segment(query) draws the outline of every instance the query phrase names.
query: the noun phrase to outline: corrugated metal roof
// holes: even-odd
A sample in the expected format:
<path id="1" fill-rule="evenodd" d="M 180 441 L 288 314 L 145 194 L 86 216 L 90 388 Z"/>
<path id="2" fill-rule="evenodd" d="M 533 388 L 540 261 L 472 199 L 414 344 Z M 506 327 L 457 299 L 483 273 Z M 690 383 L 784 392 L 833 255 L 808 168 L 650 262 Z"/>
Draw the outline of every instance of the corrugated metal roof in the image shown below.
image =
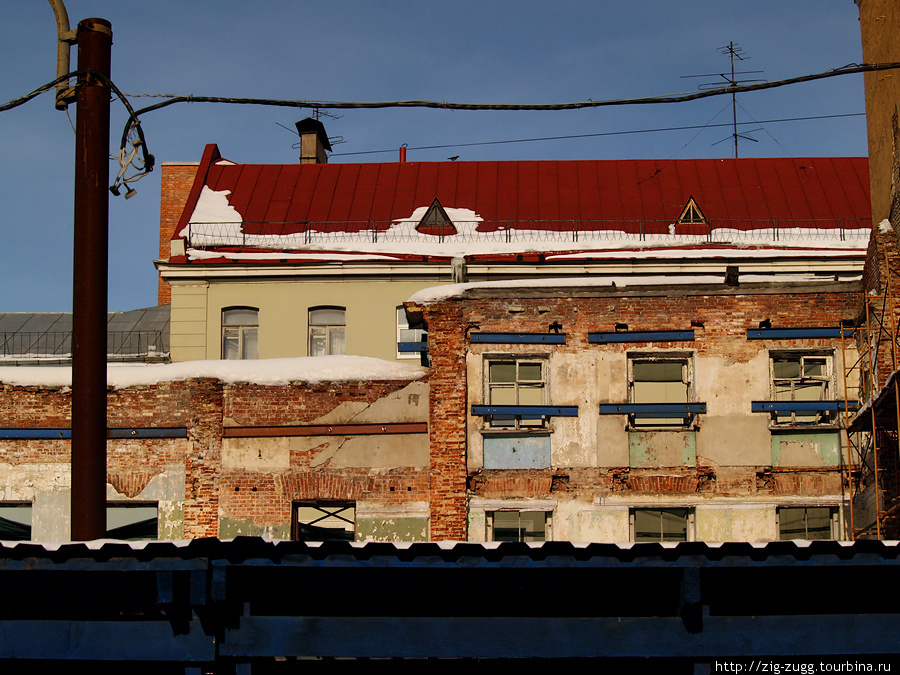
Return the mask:
<path id="1" fill-rule="evenodd" d="M 0 363 L 15 365 L 22 364 L 55 364 L 71 361 L 72 313 L 57 312 L 53 313 L 0 313 Z M 110 360 L 132 361 L 167 360 L 169 349 L 169 335 L 170 305 L 163 305 L 123 312 L 109 312 L 107 317 L 108 353 Z"/>
<path id="2" fill-rule="evenodd" d="M 737 219 L 791 220 L 870 219 L 867 158 L 821 157 L 815 158 L 536 161 L 270 165 L 204 163 L 200 168 L 203 184 L 216 191 L 231 190 L 228 200 L 248 223 L 261 223 L 259 232 L 269 233 L 264 223 L 345 222 L 347 232 L 365 228 L 368 221 L 388 222 L 409 217 L 416 208 L 430 205 L 436 197 L 444 207 L 471 209 L 486 221 L 519 221 L 571 219 L 585 221 L 645 220 L 674 222 L 692 196 L 708 219 L 719 222 Z M 196 203 L 196 195 L 186 208 L 188 216 Z"/>

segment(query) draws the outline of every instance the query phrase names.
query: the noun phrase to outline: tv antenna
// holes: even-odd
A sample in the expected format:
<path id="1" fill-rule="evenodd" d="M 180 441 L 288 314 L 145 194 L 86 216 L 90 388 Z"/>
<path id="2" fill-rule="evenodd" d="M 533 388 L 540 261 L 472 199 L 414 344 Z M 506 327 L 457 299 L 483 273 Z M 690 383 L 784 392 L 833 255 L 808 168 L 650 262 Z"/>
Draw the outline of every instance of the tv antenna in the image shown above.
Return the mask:
<path id="1" fill-rule="evenodd" d="M 740 46 L 730 41 L 728 45 L 719 47 L 720 53 L 730 57 L 730 73 L 719 73 L 683 76 L 683 78 L 708 77 L 718 77 L 725 81 L 726 85 L 719 81 L 703 83 L 698 86 L 698 90 L 706 90 L 724 88 L 733 88 L 740 84 L 757 83 L 765 82 L 765 79 L 744 78 L 738 79 L 738 76 L 752 75 L 761 73 L 764 71 L 735 71 L 735 60 L 742 61 L 750 59 L 744 55 L 743 50 Z M 758 140 L 746 135 L 738 133 L 737 116 L 736 92 L 732 90 L 733 128 L 734 157 L 739 158 L 738 142 L 740 138 L 754 142 Z M 712 145 L 720 143 L 728 139 L 723 139 Z"/>

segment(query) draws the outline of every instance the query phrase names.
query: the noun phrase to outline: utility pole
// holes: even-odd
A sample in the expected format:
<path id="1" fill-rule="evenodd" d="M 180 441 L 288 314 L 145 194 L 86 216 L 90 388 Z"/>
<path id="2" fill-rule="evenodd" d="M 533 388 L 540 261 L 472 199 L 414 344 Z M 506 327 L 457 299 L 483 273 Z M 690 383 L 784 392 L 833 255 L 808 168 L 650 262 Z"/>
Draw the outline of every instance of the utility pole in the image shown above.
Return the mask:
<path id="1" fill-rule="evenodd" d="M 90 74 L 79 75 L 76 88 L 76 139 L 74 213 L 74 277 L 73 284 L 71 494 L 71 540 L 80 541 L 102 538 L 106 532 L 106 437 L 107 433 L 106 364 L 107 337 L 109 168 L 110 90 L 106 83 L 110 76 L 112 35 L 111 24 L 104 19 L 93 18 L 80 21 L 77 31 L 78 70 L 101 74 L 105 81 Z"/>

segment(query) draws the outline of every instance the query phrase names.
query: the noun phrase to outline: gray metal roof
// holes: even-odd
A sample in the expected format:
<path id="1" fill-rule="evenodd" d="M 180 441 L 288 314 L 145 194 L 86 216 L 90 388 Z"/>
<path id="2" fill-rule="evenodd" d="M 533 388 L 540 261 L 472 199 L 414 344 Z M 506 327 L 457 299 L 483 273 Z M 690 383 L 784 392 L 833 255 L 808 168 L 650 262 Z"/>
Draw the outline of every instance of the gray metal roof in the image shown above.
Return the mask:
<path id="1" fill-rule="evenodd" d="M 57 365 L 71 362 L 72 313 L 58 312 L 36 313 L 16 312 L 12 313 L 0 313 L 0 364 L 11 365 Z M 159 362 L 169 360 L 169 338 L 170 304 L 121 312 L 109 312 L 107 323 L 107 352 L 109 361 Z"/>

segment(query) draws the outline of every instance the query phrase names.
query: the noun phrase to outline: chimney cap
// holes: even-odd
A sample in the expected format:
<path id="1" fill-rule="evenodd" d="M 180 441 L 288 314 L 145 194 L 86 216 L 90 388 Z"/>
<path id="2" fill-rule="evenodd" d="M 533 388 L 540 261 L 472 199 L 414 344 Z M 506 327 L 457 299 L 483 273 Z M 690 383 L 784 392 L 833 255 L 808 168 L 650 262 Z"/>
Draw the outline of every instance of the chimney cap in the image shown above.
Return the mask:
<path id="1" fill-rule="evenodd" d="M 323 123 L 319 120 L 309 117 L 295 123 L 298 132 L 301 136 L 306 134 L 315 133 L 318 137 L 322 145 L 326 150 L 331 151 L 332 149 L 325 130 Z"/>

